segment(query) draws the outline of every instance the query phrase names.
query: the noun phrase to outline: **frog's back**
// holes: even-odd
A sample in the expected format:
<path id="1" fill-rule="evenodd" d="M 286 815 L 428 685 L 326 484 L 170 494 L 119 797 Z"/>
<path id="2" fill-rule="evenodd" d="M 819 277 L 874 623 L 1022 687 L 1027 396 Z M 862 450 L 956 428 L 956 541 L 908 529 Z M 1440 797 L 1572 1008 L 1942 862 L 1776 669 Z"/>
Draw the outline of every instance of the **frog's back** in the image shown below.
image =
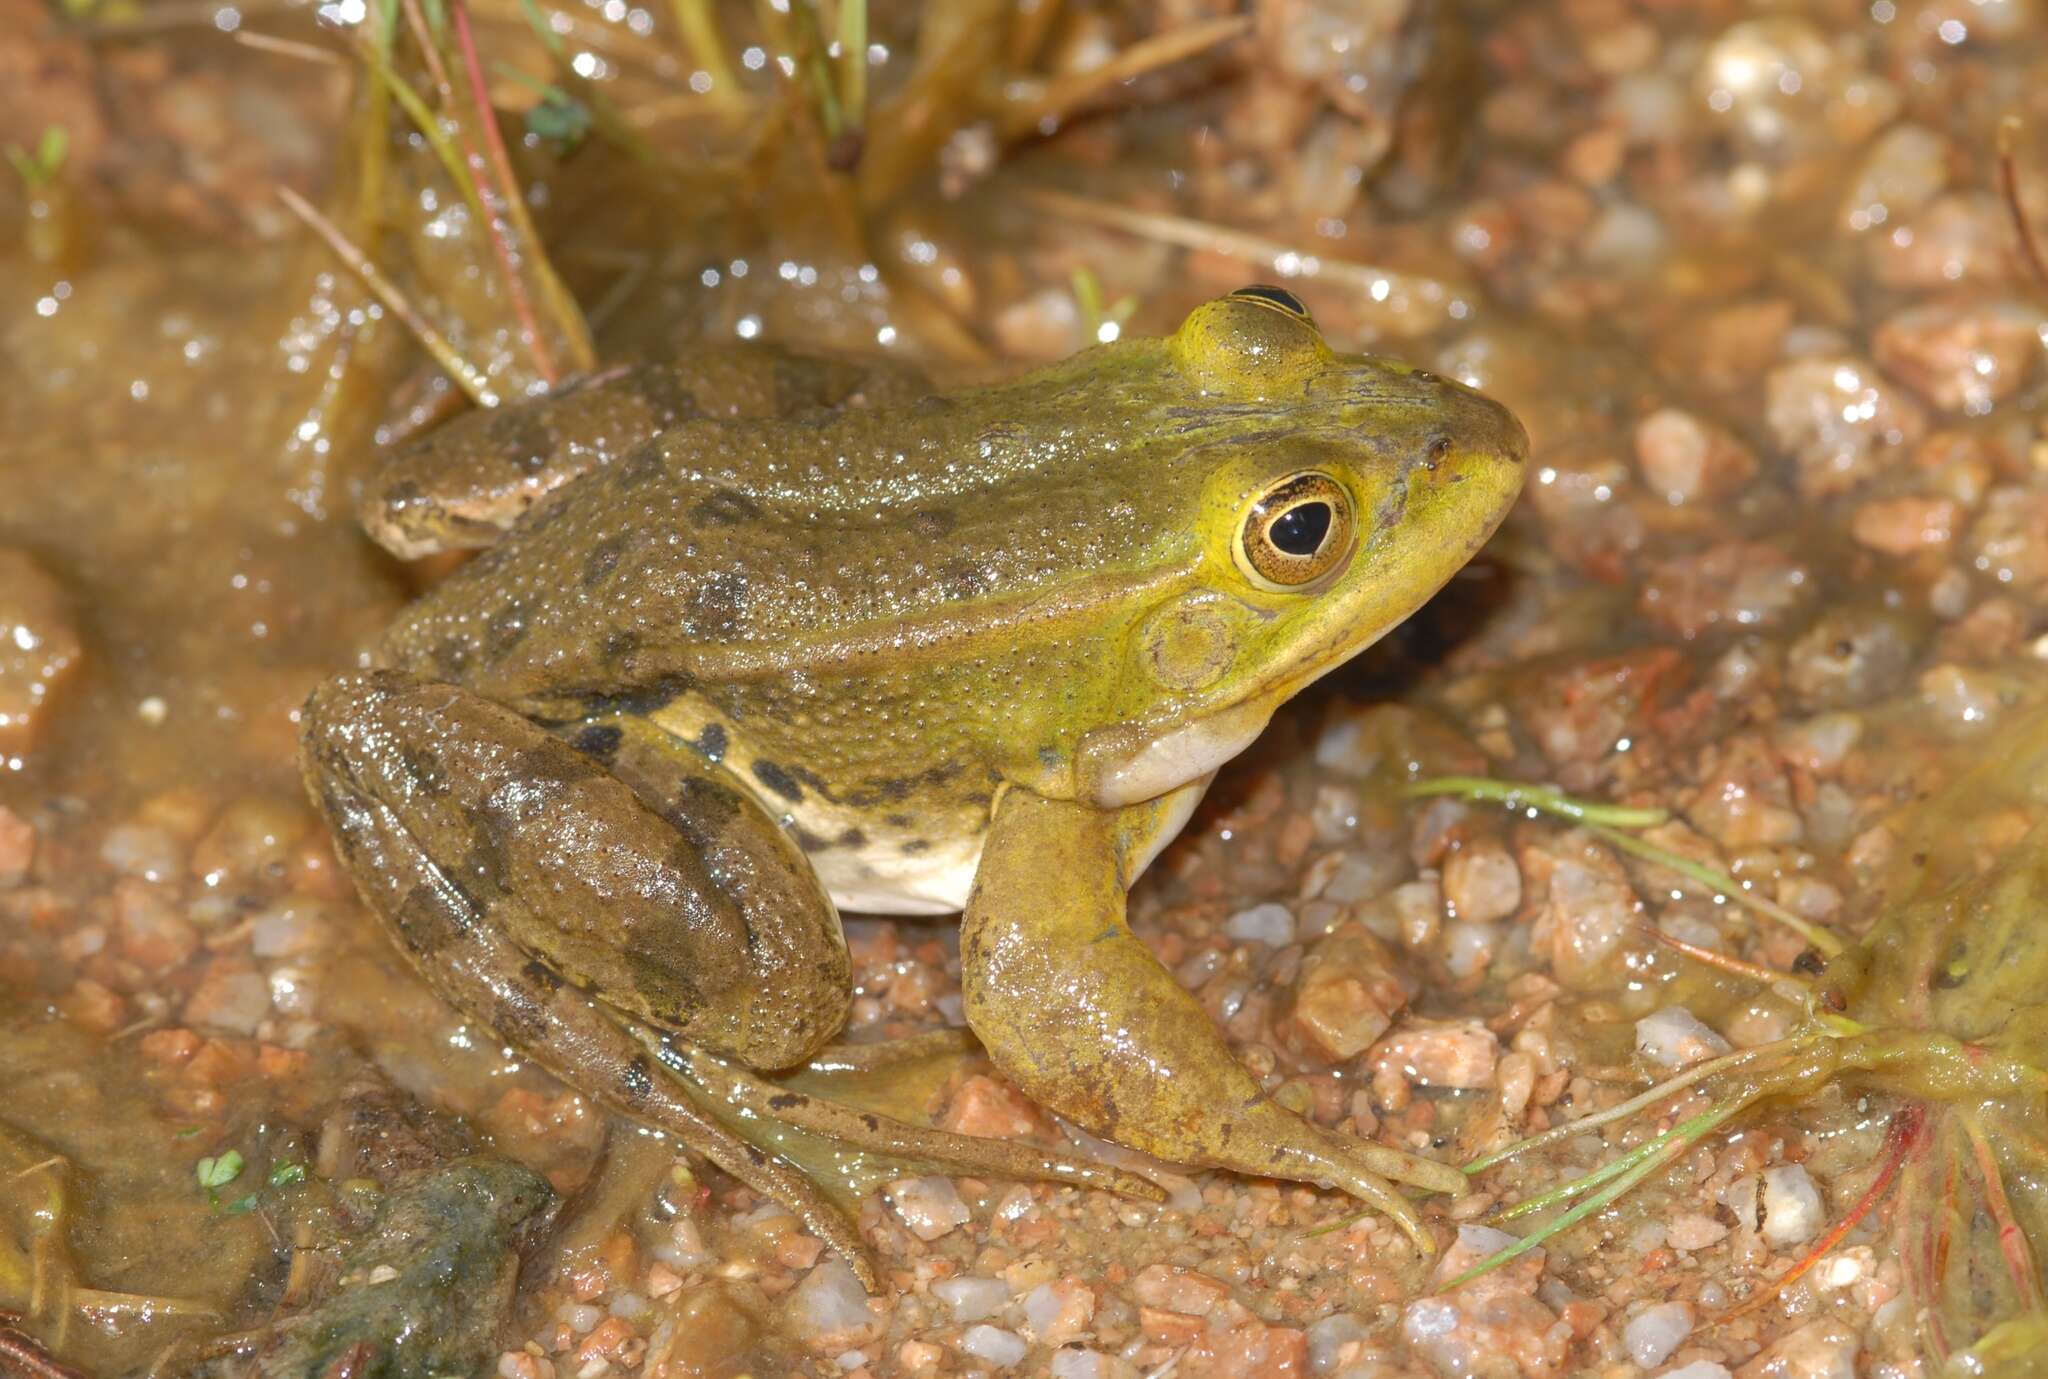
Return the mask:
<path id="1" fill-rule="evenodd" d="M 1017 383 L 891 408 L 823 413 L 786 421 L 690 421 L 571 486 L 412 608 L 385 640 L 385 659 L 542 712 L 565 711 L 578 697 L 615 698 L 634 689 L 779 676 L 822 666 L 844 675 L 940 649 L 992 621 L 1027 628 L 1035 605 L 1064 620 L 1093 599 L 1109 606 L 1130 594 L 1132 581 L 1183 575 L 1198 559 L 1187 510 L 1199 500 L 1200 482 L 1172 482 L 1171 459 L 1206 443 L 1205 435 L 1250 431 L 1239 409 L 1189 408 L 1183 390 L 1157 386 L 1157 370 L 1124 366 L 1105 378 L 1086 355 Z"/>

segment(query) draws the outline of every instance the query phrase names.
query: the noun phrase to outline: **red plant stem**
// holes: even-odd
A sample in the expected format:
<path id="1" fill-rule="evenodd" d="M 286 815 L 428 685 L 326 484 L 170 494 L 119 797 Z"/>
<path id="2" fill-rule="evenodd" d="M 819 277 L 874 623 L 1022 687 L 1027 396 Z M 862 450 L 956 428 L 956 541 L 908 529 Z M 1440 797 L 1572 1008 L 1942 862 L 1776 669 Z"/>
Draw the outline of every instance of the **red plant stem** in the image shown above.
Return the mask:
<path id="1" fill-rule="evenodd" d="M 517 200 L 519 190 L 488 93 L 464 0 L 450 0 L 449 8 L 472 97 L 481 126 L 492 175 L 497 180 L 497 197 Z M 505 277 L 514 312 L 538 373 L 551 389 L 560 381 L 559 372 L 541 331 L 519 271 L 518 260 L 506 234 L 506 224 L 480 180 L 478 191 L 489 211 L 491 239 Z"/>
<path id="2" fill-rule="evenodd" d="M 2028 1241 L 2013 1213 L 1996 1159 L 1988 1140 L 1974 1122 L 1966 1120 L 1965 1125 L 1979 1169 L 1985 1181 L 1986 1205 L 1997 1228 L 1999 1247 L 2017 1291 L 2030 1309 L 2039 1312 L 2044 1304 Z"/>

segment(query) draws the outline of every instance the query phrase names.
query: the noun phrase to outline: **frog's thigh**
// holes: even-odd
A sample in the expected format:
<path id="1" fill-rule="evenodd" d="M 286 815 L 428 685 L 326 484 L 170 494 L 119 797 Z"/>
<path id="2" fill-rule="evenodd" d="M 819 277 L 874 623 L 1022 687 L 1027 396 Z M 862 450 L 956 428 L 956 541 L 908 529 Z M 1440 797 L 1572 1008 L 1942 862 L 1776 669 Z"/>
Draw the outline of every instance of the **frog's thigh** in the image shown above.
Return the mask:
<path id="1" fill-rule="evenodd" d="M 1232 1056 L 1207 1014 L 1138 940 L 1125 923 L 1126 877 L 1157 831 L 1157 817 L 1171 799 L 1109 812 L 1011 790 L 998 806 L 962 926 L 963 991 L 968 1022 L 1002 1070 L 1033 1098 L 1109 1139 L 1175 1161 L 1339 1186 L 1377 1206 L 1427 1245 L 1413 1209 L 1381 1175 L 1445 1191 L 1464 1189 L 1458 1170 L 1317 1128 L 1274 1102 Z"/>
<path id="2" fill-rule="evenodd" d="M 848 963 L 836 913 L 801 853 L 748 797 L 705 776 L 677 781 L 664 800 L 644 800 L 591 756 L 505 708 L 460 688 L 386 672 L 331 681 L 309 701 L 303 738 L 309 781 L 338 827 L 349 807 L 378 809 L 471 909 L 528 956 L 609 1002 L 754 1067 L 782 1067 L 801 1062 L 837 1032 L 850 999 Z M 394 858 L 350 851 L 347 828 L 339 827 L 350 870 L 425 967 L 433 961 L 404 930 L 402 906 L 416 876 L 389 877 Z"/>

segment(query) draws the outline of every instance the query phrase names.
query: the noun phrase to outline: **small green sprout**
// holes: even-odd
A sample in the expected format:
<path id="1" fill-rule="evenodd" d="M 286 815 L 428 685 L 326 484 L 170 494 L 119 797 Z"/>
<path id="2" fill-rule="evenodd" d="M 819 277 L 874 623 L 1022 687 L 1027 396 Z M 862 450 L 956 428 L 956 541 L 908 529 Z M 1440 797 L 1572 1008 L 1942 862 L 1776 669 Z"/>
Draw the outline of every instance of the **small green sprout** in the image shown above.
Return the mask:
<path id="1" fill-rule="evenodd" d="M 301 1184 L 307 1180 L 307 1167 L 301 1162 L 290 1160 L 280 1160 L 272 1167 L 268 1177 L 268 1185 L 273 1188 L 279 1188 Z"/>
<path id="2" fill-rule="evenodd" d="M 235 1180 L 242 1173 L 245 1163 L 242 1153 L 231 1149 L 220 1155 L 204 1157 L 198 1161 L 195 1172 L 199 1185 L 208 1190 L 209 1194 Z"/>
<path id="3" fill-rule="evenodd" d="M 37 190 L 51 185 L 60 173 L 68 155 L 69 142 L 68 133 L 62 126 L 50 125 L 45 128 L 33 151 L 23 149 L 17 145 L 8 145 L 5 155 L 27 188 Z"/>

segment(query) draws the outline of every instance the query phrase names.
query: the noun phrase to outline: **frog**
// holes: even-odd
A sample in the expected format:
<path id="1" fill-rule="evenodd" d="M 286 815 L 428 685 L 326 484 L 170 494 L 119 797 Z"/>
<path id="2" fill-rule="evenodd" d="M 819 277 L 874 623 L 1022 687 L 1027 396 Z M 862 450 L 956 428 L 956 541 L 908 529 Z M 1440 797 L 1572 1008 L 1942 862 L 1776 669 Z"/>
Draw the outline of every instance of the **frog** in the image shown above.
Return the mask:
<path id="1" fill-rule="evenodd" d="M 1302 1182 L 1342 1191 L 1389 1217 L 1426 1256 L 1434 1239 L 1409 1193 L 1463 1193 L 1455 1166 L 1320 1126 L 1277 1101 L 1128 923 L 1130 888 L 1187 822 L 1218 770 L 1257 740 L 1279 707 L 1405 620 L 1480 551 L 1521 491 L 1529 440 L 1509 410 L 1470 387 L 1389 357 L 1336 350 L 1292 291 L 1258 284 L 1197 305 L 1168 336 L 1117 339 L 1004 381 L 937 393 L 904 367 L 837 364 L 758 345 L 608 372 L 563 393 L 464 420 L 394 458 L 363 487 L 363 525 L 399 555 L 476 551 L 401 613 L 361 668 L 322 683 L 301 712 L 301 770 L 346 872 L 400 951 L 439 996 L 524 1058 L 631 1121 L 671 1136 L 791 1212 L 876 1288 L 850 1209 L 853 1184 L 916 1170 L 1075 1184 L 1160 1201 L 1160 1183 L 1117 1156 L 945 1131 L 871 1094 L 913 1061 L 978 1049 L 1016 1090 L 1087 1134 L 1167 1164 Z M 882 1042 L 840 1042 L 853 996 L 841 913 L 959 917 L 962 1028 Z"/>

